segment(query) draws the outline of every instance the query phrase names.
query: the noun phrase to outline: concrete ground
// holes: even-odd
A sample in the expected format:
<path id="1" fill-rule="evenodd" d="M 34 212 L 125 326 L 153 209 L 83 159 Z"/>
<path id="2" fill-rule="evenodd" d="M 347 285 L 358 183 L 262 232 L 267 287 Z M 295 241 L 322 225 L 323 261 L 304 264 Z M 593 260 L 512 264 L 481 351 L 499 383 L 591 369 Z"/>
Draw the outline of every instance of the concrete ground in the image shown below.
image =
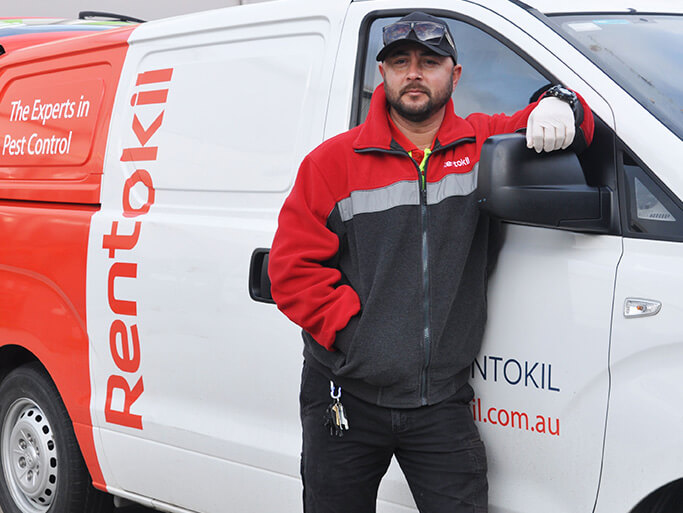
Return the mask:
<path id="1" fill-rule="evenodd" d="M 151 513 L 157 511 L 152 509 L 151 509 L 143 507 L 143 506 L 136 505 L 134 506 L 130 506 L 123 508 L 115 510 L 115 513 Z"/>

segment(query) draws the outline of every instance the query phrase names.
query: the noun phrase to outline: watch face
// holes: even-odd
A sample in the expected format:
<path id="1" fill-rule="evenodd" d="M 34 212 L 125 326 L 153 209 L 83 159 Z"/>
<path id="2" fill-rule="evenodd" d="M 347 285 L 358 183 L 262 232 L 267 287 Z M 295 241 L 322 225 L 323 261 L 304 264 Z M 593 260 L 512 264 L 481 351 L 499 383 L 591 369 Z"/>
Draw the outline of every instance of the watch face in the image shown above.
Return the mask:
<path id="1" fill-rule="evenodd" d="M 557 85 L 559 86 L 555 86 L 548 91 L 551 95 L 568 102 L 572 103 L 576 100 L 576 96 L 574 92 L 564 87 Z"/>

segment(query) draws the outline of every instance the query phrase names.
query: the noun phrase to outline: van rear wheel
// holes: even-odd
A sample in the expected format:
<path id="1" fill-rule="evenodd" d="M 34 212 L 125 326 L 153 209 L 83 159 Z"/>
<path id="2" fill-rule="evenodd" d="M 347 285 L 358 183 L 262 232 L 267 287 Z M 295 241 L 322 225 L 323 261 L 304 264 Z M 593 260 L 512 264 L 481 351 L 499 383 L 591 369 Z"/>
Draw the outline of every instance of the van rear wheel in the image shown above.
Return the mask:
<path id="1" fill-rule="evenodd" d="M 0 384 L 0 508 L 3 513 L 103 513 L 111 511 L 113 503 L 111 497 L 94 489 L 80 452 L 69 416 L 55 386 L 39 364 L 33 363 L 14 369 Z"/>

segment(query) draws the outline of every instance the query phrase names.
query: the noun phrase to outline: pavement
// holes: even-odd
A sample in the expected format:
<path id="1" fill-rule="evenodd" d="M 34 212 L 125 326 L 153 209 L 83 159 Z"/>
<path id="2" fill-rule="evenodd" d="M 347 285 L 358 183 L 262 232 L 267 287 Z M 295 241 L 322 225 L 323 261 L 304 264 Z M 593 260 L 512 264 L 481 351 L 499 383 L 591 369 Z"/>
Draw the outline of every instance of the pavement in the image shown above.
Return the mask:
<path id="1" fill-rule="evenodd" d="M 143 507 L 143 506 L 136 505 L 134 506 L 129 506 L 124 508 L 116 509 L 114 513 L 150 513 L 154 512 L 158 513 L 158 511 L 156 510 Z"/>

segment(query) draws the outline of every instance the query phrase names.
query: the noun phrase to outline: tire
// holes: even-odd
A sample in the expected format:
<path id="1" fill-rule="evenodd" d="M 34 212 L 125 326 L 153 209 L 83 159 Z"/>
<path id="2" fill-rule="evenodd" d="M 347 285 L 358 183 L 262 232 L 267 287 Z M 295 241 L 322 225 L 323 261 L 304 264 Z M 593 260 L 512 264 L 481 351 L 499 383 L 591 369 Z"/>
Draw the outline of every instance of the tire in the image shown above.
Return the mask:
<path id="1" fill-rule="evenodd" d="M 641 501 L 630 513 L 680 513 L 683 509 L 683 477 L 660 488 Z"/>
<path id="2" fill-rule="evenodd" d="M 13 370 L 0 384 L 0 510 L 4 513 L 108 513 L 114 508 L 111 496 L 94 489 L 88 472 L 80 452 L 68 413 L 54 384 L 39 364 L 31 363 Z"/>

